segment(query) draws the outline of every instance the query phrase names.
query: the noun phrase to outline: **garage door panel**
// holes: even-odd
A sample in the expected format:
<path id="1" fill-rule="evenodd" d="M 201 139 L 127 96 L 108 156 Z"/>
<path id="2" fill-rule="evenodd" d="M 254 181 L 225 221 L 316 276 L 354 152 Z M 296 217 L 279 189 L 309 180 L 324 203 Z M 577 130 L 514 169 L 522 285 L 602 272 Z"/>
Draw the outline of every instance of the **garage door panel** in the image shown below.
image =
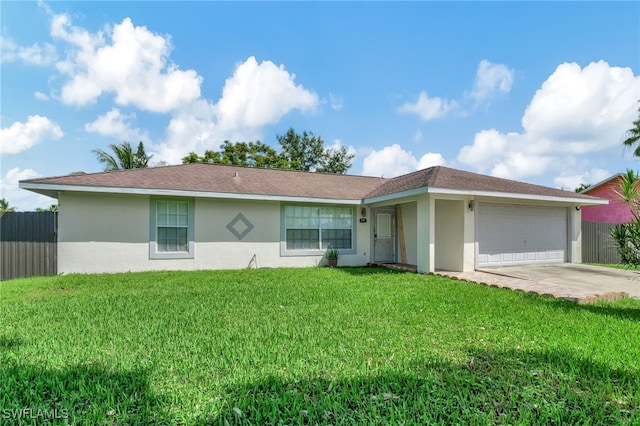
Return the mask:
<path id="1" fill-rule="evenodd" d="M 567 243 L 567 208 L 511 205 L 484 203 L 480 203 L 478 211 L 478 226 L 477 231 L 478 253 L 477 261 L 479 267 L 535 263 L 565 262 Z"/>

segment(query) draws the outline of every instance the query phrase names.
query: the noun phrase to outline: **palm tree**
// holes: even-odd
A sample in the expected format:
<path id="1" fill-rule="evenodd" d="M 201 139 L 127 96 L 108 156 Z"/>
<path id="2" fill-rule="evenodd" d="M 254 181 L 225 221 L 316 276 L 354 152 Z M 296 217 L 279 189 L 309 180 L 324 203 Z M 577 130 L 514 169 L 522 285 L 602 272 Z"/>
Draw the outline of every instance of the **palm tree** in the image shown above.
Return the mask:
<path id="1" fill-rule="evenodd" d="M 13 207 L 9 207 L 9 203 L 5 198 L 1 198 L 3 199 L 0 199 L 0 213 L 11 212 L 15 212 L 15 208 Z"/>
<path id="2" fill-rule="evenodd" d="M 633 147 L 631 146 L 637 145 L 634 151 L 634 156 L 640 157 L 640 114 L 638 120 L 633 122 L 633 127 L 626 132 L 627 139 L 622 143 L 626 146 Z M 640 108 L 638 110 L 640 113 Z"/>
<path id="3" fill-rule="evenodd" d="M 99 162 L 105 164 L 105 171 L 119 170 L 141 168 L 147 168 L 149 161 L 152 157 L 146 154 L 144 147 L 143 142 L 139 142 L 137 149 L 135 152 L 129 142 L 124 142 L 121 144 L 110 144 L 109 147 L 113 152 L 114 156 L 100 149 L 92 150 L 96 155 Z"/>

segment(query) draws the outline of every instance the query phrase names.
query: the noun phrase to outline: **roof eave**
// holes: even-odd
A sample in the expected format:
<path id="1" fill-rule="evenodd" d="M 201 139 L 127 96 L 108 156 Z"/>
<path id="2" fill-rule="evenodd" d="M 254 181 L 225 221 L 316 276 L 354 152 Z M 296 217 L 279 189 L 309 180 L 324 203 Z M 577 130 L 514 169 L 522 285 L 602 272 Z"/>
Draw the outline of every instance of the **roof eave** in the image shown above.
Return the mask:
<path id="1" fill-rule="evenodd" d="M 19 181 L 19 188 L 23 189 L 28 190 L 35 193 L 46 196 L 56 199 L 58 198 L 58 193 L 59 191 L 49 186 L 42 186 L 38 184 L 33 184 L 26 181 Z"/>
<path id="2" fill-rule="evenodd" d="M 20 188 L 41 194 L 57 198 L 60 192 L 77 192 L 138 195 L 161 196 L 235 199 L 268 201 L 302 202 L 308 202 L 338 204 L 362 204 L 362 199 L 344 199 L 321 197 L 278 195 L 237 193 L 216 192 L 181 190 L 122 187 L 94 186 L 59 184 L 52 184 L 23 181 L 18 184 Z"/>
<path id="3" fill-rule="evenodd" d="M 609 200 L 594 197 L 591 199 L 587 199 L 579 197 L 542 195 L 536 194 L 528 194 L 492 191 L 470 191 L 442 188 L 429 188 L 429 193 L 440 194 L 445 194 L 470 195 L 476 197 L 488 197 L 499 198 L 518 199 L 532 201 L 545 201 L 571 203 L 582 205 L 597 205 L 608 204 Z"/>
<path id="4" fill-rule="evenodd" d="M 572 203 L 584 206 L 589 205 L 604 205 L 609 203 L 609 200 L 598 198 L 587 199 L 579 197 L 568 197 L 528 194 L 514 193 L 491 191 L 483 191 L 429 187 L 423 187 L 406 191 L 376 197 L 366 198 L 362 201 L 366 204 L 370 204 L 387 201 L 427 193 L 432 194 L 455 195 L 481 197 L 503 198 L 536 201 L 542 201 Z"/>
<path id="5" fill-rule="evenodd" d="M 414 189 L 408 190 L 367 198 L 365 198 L 362 200 L 364 204 L 370 204 L 394 200 L 407 197 L 415 196 L 427 193 L 429 188 L 427 187 L 420 187 Z"/>
<path id="6" fill-rule="evenodd" d="M 120 187 L 56 184 L 28 181 L 20 181 L 19 187 L 27 190 L 54 198 L 58 198 L 58 194 L 65 191 L 76 192 L 122 194 L 158 196 L 180 196 L 187 197 L 237 199 L 248 200 L 298 202 L 317 202 L 337 204 L 370 204 L 389 201 L 428 193 L 433 194 L 454 195 L 480 197 L 502 198 L 522 200 L 572 203 L 583 206 L 592 205 L 605 205 L 610 202 L 605 199 L 592 197 L 588 199 L 579 197 L 568 197 L 488 191 L 469 190 L 431 187 L 421 187 L 380 196 L 361 199 L 347 199 L 323 197 L 258 194 L 215 192 L 184 190 Z"/>

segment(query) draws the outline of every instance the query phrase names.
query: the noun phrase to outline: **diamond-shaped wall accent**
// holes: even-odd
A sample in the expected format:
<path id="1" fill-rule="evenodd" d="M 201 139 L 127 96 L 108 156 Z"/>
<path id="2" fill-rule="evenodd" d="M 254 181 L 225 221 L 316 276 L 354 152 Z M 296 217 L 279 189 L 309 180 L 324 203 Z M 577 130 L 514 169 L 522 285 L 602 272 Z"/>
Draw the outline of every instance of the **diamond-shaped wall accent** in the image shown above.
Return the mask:
<path id="1" fill-rule="evenodd" d="M 238 213 L 229 223 L 226 227 L 238 240 L 242 240 L 247 234 L 253 230 L 254 226 L 242 213 Z"/>

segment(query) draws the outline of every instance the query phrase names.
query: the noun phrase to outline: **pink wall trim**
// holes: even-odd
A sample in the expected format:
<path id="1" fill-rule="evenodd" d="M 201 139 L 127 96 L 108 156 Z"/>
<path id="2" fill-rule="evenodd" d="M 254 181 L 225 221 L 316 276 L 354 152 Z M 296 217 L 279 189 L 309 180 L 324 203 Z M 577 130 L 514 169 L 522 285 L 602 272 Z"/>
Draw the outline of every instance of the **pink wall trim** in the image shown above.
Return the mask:
<path id="1" fill-rule="evenodd" d="M 619 223 L 625 223 L 633 220 L 633 216 L 626 203 L 618 199 L 613 190 L 618 188 L 620 177 L 599 186 L 590 191 L 588 189 L 584 194 L 596 197 L 608 199 L 609 205 L 585 206 L 582 209 L 582 220 L 594 222 Z"/>

